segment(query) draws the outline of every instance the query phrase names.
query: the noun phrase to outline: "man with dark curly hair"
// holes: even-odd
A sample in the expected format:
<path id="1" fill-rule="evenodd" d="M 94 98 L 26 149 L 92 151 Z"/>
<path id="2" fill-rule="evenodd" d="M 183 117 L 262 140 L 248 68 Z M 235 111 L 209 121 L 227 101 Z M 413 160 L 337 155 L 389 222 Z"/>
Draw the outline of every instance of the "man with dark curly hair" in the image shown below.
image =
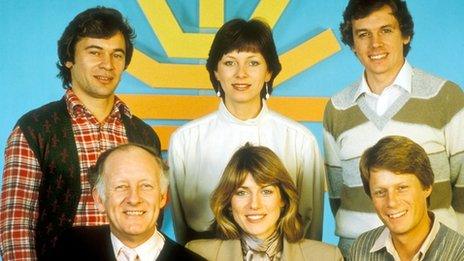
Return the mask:
<path id="1" fill-rule="evenodd" d="M 343 21 L 340 26 L 342 41 L 350 47 L 364 67 L 364 72 L 360 80 L 332 97 L 326 107 L 324 118 L 324 131 L 325 161 L 328 172 L 328 183 L 330 202 L 336 222 L 336 233 L 340 238 L 339 245 L 345 256 L 350 245 L 360 234 L 382 224 L 375 212 L 371 202 L 363 190 L 358 165 L 361 155 L 366 148 L 371 146 L 384 136 L 398 134 L 406 136 L 423 146 L 429 157 L 436 177 L 432 194 L 430 207 L 440 221 L 452 228 L 462 232 L 463 228 L 461 220 L 464 213 L 464 124 L 464 94 L 460 87 L 449 81 L 429 74 L 411 66 L 406 59 L 414 33 L 414 23 L 404 0 L 350 0 L 343 14 Z"/>
<path id="2" fill-rule="evenodd" d="M 69 23 L 58 42 L 58 75 L 62 80 L 65 94 L 61 100 L 50 103 L 27 113 L 19 119 L 7 142 L 0 207 L 0 248 L 3 260 L 23 260 L 48 259 L 59 234 L 67 228 L 80 225 L 86 226 L 107 224 L 106 216 L 98 211 L 93 202 L 87 174 L 88 169 L 103 151 L 129 141 L 147 145 L 159 152 L 160 146 L 158 137 L 151 127 L 132 114 L 128 108 L 114 93 L 123 72 L 129 64 L 132 56 L 133 48 L 134 31 L 118 11 L 111 8 L 97 7 L 86 10 L 79 14 Z"/>

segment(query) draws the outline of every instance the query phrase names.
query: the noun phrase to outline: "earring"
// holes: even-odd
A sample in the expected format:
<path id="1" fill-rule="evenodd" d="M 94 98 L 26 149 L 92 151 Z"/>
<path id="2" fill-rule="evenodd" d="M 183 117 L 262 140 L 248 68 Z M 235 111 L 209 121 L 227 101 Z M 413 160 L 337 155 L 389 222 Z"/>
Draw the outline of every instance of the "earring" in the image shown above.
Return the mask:
<path id="1" fill-rule="evenodd" d="M 265 86 L 266 90 L 265 99 L 268 100 L 270 96 L 269 93 L 268 88 L 268 84 L 266 81 Z"/>
<path id="2" fill-rule="evenodd" d="M 216 83 L 218 84 L 217 89 L 216 95 L 217 97 L 221 97 L 221 93 L 220 89 L 221 91 L 221 86 L 220 82 Z"/>

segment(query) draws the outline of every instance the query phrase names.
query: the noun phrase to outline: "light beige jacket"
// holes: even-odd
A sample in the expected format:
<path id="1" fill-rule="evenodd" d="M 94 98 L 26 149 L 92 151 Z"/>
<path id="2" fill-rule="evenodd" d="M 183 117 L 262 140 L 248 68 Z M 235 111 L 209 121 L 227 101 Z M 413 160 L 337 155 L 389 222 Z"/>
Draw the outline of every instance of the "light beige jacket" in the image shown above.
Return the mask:
<path id="1" fill-rule="evenodd" d="M 289 261 L 305 261 L 309 260 L 328 261 L 336 261 L 343 260 L 341 253 L 337 247 L 317 241 L 305 239 L 297 243 L 290 243 L 284 239 L 282 260 Z M 186 247 L 210 261 L 243 261 L 243 257 L 240 240 L 227 240 L 211 239 L 209 240 L 195 240 L 187 243 Z"/>

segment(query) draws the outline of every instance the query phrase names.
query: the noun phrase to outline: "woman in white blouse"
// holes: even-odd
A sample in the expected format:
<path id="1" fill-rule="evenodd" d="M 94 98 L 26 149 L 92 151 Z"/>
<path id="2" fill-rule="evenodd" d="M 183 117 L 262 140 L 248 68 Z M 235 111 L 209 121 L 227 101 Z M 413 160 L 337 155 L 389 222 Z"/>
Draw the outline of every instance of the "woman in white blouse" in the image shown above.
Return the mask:
<path id="1" fill-rule="evenodd" d="M 216 186 L 227 163 L 234 152 L 248 142 L 254 145 L 262 145 L 270 148 L 281 158 L 297 187 L 299 198 L 299 212 L 303 219 L 305 237 L 320 240 L 322 235 L 323 193 L 323 183 L 324 171 L 316 140 L 306 127 L 268 109 L 266 102 L 273 89 L 273 82 L 281 69 L 271 30 L 266 23 L 253 19 L 249 21 L 234 19 L 224 24 L 218 31 L 212 44 L 206 66 L 214 89 L 221 101 L 217 111 L 188 123 L 177 130 L 171 137 L 169 152 L 171 195 L 175 234 L 178 241 L 183 244 L 193 239 L 214 237 L 209 228 L 214 217 L 209 207 L 209 197 Z"/>

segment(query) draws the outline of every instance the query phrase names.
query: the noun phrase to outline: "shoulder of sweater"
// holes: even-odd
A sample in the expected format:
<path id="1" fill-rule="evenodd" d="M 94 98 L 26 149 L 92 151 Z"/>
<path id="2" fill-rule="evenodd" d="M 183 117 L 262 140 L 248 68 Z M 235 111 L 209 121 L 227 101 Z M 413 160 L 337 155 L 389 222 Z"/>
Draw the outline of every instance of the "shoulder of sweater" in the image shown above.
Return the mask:
<path id="1" fill-rule="evenodd" d="M 377 238 L 378 238 L 385 228 L 384 224 L 383 226 L 381 226 L 363 233 L 356 239 L 353 245 L 364 244 L 364 242 L 371 241 L 372 241 L 372 245 L 374 243 Z"/>
<path id="2" fill-rule="evenodd" d="M 24 114 L 18 121 L 29 119 L 35 117 L 41 117 L 48 118 L 52 116 L 49 112 L 58 109 L 62 106 L 63 106 L 63 100 L 58 100 L 46 104 L 39 107 L 31 110 Z"/>
<path id="3" fill-rule="evenodd" d="M 339 92 L 330 98 L 328 106 L 330 103 L 335 109 L 340 110 L 345 110 L 357 104 L 354 101 L 354 97 L 359 86 L 359 81 L 357 81 L 346 87 Z"/>
<path id="4" fill-rule="evenodd" d="M 464 248 L 464 235 L 462 235 L 456 231 L 452 229 L 440 222 L 440 228 L 438 233 L 441 234 L 443 234 L 445 238 L 442 241 L 444 242 L 448 240 L 451 240 L 460 245 L 461 245 L 461 248 Z"/>
<path id="5" fill-rule="evenodd" d="M 446 84 L 444 83 L 452 83 L 437 76 L 428 73 L 414 67 L 412 74 L 411 91 L 411 97 L 415 98 L 426 99 L 434 97 L 439 93 Z"/>

